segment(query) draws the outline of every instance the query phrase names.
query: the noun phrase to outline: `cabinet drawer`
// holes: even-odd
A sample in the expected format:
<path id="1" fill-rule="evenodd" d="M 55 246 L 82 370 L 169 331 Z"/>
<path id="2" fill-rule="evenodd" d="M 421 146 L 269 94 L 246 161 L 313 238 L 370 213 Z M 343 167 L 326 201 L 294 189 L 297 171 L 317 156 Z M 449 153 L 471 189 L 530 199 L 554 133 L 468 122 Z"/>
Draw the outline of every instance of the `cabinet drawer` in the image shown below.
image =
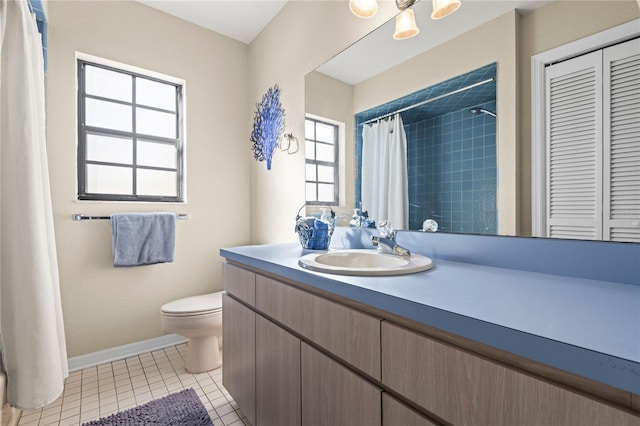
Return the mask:
<path id="1" fill-rule="evenodd" d="M 381 390 L 332 359 L 303 342 L 301 351 L 302 375 L 302 424 L 306 426 L 342 425 L 347 426 L 381 426 Z"/>
<path id="2" fill-rule="evenodd" d="M 222 263 L 223 282 L 224 290 L 228 293 L 232 294 L 246 303 L 252 306 L 255 306 L 255 281 L 256 273 L 251 272 L 227 263 Z"/>
<path id="3" fill-rule="evenodd" d="M 386 393 L 383 393 L 382 402 L 383 424 L 385 426 L 438 426 L 437 424 L 431 421 L 417 412 Z"/>
<path id="4" fill-rule="evenodd" d="M 256 306 L 259 310 L 340 358 L 374 378 L 380 380 L 380 319 L 361 312 L 263 276 L 257 275 L 256 280 Z"/>
<path id="5" fill-rule="evenodd" d="M 457 425 L 572 425 L 640 425 L 640 418 L 599 402 L 436 341 L 385 321 L 382 325 L 382 382 L 407 398 L 447 421 Z"/>

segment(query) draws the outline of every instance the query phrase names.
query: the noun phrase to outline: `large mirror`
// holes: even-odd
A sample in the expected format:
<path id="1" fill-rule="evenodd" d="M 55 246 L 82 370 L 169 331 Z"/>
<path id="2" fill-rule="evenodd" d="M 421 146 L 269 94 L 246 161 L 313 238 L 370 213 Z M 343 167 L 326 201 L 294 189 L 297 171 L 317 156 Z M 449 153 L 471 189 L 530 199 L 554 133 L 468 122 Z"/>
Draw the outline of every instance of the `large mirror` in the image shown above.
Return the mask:
<path id="1" fill-rule="evenodd" d="M 399 41 L 392 38 L 395 22 L 391 20 L 306 76 L 306 111 L 309 117 L 341 123 L 343 138 L 340 159 L 340 177 L 343 181 L 338 212 L 339 224 L 347 226 L 355 207 L 367 208 L 363 203 L 362 185 L 363 129 L 372 123 L 389 120 L 393 112 L 399 110 L 407 140 L 408 198 L 408 220 L 402 229 L 419 230 L 427 218 L 439 222 L 439 232 L 532 236 L 530 110 L 531 79 L 529 69 L 532 55 L 539 49 L 535 36 L 545 40 L 540 45 L 566 45 L 568 35 L 538 34 L 539 29 L 547 29 L 554 23 L 540 24 L 545 17 L 553 16 L 556 21 L 581 28 L 564 32 L 590 35 L 619 24 L 630 11 L 638 18 L 632 2 L 520 1 L 466 1 L 458 11 L 442 20 L 430 20 L 431 2 L 422 0 L 413 7 L 420 32 L 417 37 Z M 577 19 L 571 12 L 581 7 L 606 9 L 612 22 L 595 24 L 587 19 Z M 417 143 L 416 137 L 430 132 L 431 137 Z M 448 132 L 464 138 L 452 141 Z M 412 108 L 422 104 L 429 104 L 429 108 Z M 433 139 L 434 132 L 444 136 Z M 426 115 L 421 116 L 416 112 L 422 109 Z"/>

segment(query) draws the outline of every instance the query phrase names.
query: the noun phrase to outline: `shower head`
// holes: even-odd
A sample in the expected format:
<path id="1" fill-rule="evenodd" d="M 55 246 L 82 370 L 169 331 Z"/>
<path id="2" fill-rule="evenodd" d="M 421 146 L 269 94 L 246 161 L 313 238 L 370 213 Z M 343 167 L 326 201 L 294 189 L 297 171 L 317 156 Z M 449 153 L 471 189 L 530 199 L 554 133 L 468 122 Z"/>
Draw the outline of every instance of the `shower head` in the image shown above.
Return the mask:
<path id="1" fill-rule="evenodd" d="M 472 108 L 468 111 L 472 114 L 475 115 L 481 114 L 483 113 L 491 116 L 495 118 L 496 117 L 496 113 L 493 112 L 483 108 Z"/>

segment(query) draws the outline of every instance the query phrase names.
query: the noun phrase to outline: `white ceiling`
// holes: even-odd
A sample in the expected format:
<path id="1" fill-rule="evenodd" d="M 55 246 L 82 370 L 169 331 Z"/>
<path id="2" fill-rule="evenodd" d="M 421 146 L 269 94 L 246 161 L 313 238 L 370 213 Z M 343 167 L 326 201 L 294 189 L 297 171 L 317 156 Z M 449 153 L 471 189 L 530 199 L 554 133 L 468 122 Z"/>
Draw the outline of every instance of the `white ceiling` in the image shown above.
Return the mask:
<path id="1" fill-rule="evenodd" d="M 541 6 L 551 0 L 462 0 L 462 6 L 453 14 L 441 20 L 430 19 L 432 4 L 430 0 L 417 1 L 413 7 L 420 32 L 417 36 L 407 40 L 398 41 L 392 39 L 395 24 L 393 18 L 388 22 L 322 66 L 317 70 L 350 84 L 356 84 L 381 72 L 394 65 L 456 37 L 513 9 L 518 9 L 524 12 Z M 248 45 L 285 5 L 288 0 L 136 0 L 141 3 L 242 42 Z M 345 0 L 345 13 L 349 13 L 348 4 Z"/>
<path id="2" fill-rule="evenodd" d="M 288 0 L 136 0 L 146 5 L 237 40 L 249 44 L 282 8 Z"/>
<path id="3" fill-rule="evenodd" d="M 417 36 L 404 40 L 393 40 L 396 20 L 392 19 L 317 69 L 318 71 L 350 84 L 357 84 L 391 67 L 456 37 L 498 17 L 514 9 L 526 13 L 549 2 L 551 0 L 463 0 L 459 9 L 452 14 L 440 20 L 432 20 L 430 16 L 432 11 L 432 2 L 428 0 L 421 0 L 413 6 L 417 25 L 421 31 Z"/>

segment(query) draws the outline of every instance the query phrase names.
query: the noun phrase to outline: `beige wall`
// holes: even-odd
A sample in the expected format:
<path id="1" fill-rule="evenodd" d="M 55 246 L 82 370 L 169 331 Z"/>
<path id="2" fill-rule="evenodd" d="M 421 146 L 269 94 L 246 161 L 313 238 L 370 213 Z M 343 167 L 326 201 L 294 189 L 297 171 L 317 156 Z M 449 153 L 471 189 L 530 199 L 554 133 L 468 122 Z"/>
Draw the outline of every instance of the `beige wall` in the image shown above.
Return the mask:
<path id="1" fill-rule="evenodd" d="M 355 153 L 355 140 L 353 94 L 353 86 L 316 71 L 308 73 L 305 79 L 305 112 L 327 119 L 333 120 L 344 124 L 344 133 L 340 148 L 340 195 L 339 206 L 332 207 L 337 215 L 337 226 L 347 225 L 351 217 L 355 203 L 355 180 L 357 173 L 357 163 Z M 307 208 L 307 214 L 319 209 Z"/>
<path id="2" fill-rule="evenodd" d="M 69 357 L 162 335 L 158 310 L 164 302 L 177 298 L 221 289 L 219 247 L 296 240 L 293 225 L 296 211 L 304 202 L 304 151 L 305 75 L 393 16 L 393 2 L 381 2 L 377 16 L 367 21 L 351 16 L 346 1 L 306 1 L 290 1 L 263 32 L 248 46 L 130 1 L 104 2 L 49 2 L 49 66 L 47 76 L 48 145 L 63 305 L 69 353 Z M 140 205 L 76 201 L 75 50 L 181 78 L 187 80 L 187 167 L 188 203 L 184 205 Z M 513 14 L 502 16 L 500 22 L 483 25 L 493 43 L 504 44 L 493 53 L 483 53 L 481 48 L 456 55 L 460 51 L 442 52 L 449 65 L 437 67 L 421 81 L 406 85 L 409 92 L 500 59 L 498 51 L 519 53 L 499 67 L 499 81 L 519 80 L 519 93 L 513 85 L 499 86 L 500 142 L 520 153 L 519 184 L 523 231 L 528 219 L 530 182 L 527 156 L 530 149 L 529 56 L 638 17 L 637 4 L 633 1 L 584 2 L 580 5 L 555 2 L 519 19 Z M 73 212 L 103 215 L 118 211 L 137 211 L 168 210 L 191 215 L 188 221 L 178 222 L 175 263 L 115 270 L 112 266 L 109 221 L 74 222 L 70 219 Z M 286 133 L 292 132 L 302 143 L 298 154 L 275 153 L 271 171 L 251 157 L 249 136 L 256 104 L 269 86 L 277 83 L 281 88 L 281 101 L 286 112 Z M 498 27 L 513 37 L 490 35 Z M 509 145 L 503 135 L 516 141 Z M 360 100 L 354 110 L 367 103 Z"/>
<path id="3" fill-rule="evenodd" d="M 249 107 L 252 111 L 247 117 L 247 129 L 251 122 L 256 103 L 270 86 L 277 83 L 281 88 L 281 101 L 286 113 L 286 133 L 292 132 L 299 140 L 304 141 L 305 89 L 305 75 L 393 16 L 395 12 L 394 2 L 381 2 L 376 16 L 367 20 L 358 18 L 349 13 L 347 1 L 289 1 L 277 16 L 256 38 L 249 47 Z M 304 175 L 304 149 L 292 156 L 279 152 L 274 155 L 272 170 L 267 171 L 264 162 L 253 162 L 251 178 L 251 241 L 256 244 L 289 241 L 295 241 L 297 237 L 293 230 L 296 212 L 305 202 Z"/>
<path id="4" fill-rule="evenodd" d="M 69 357 L 163 335 L 158 311 L 163 303 L 186 296 L 221 290 L 221 259 L 218 254 L 219 247 L 249 244 L 250 205 L 249 201 L 250 148 L 247 123 L 247 46 L 132 1 L 103 2 L 55 1 L 49 3 L 49 62 L 46 80 L 47 94 L 48 146 L 63 309 Z M 183 205 L 88 202 L 76 202 L 76 126 L 75 51 L 82 52 L 169 75 L 186 80 L 187 114 L 187 203 Z M 134 268 L 114 268 L 111 264 L 111 242 L 109 221 L 72 222 L 72 213 L 104 215 L 119 211 L 154 211 L 158 210 L 189 214 L 189 220 L 177 222 L 175 262 Z"/>
<path id="5" fill-rule="evenodd" d="M 520 235 L 531 235 L 531 57 L 537 54 L 639 18 L 640 14 L 639 3 L 635 0 L 618 1 L 609 0 L 605 1 L 555 1 L 521 18 L 521 25 L 519 50 L 520 72 L 520 117 L 519 115 L 521 153 L 519 165 L 520 182 L 519 191 L 522 209 L 522 227 L 519 231 Z"/>

